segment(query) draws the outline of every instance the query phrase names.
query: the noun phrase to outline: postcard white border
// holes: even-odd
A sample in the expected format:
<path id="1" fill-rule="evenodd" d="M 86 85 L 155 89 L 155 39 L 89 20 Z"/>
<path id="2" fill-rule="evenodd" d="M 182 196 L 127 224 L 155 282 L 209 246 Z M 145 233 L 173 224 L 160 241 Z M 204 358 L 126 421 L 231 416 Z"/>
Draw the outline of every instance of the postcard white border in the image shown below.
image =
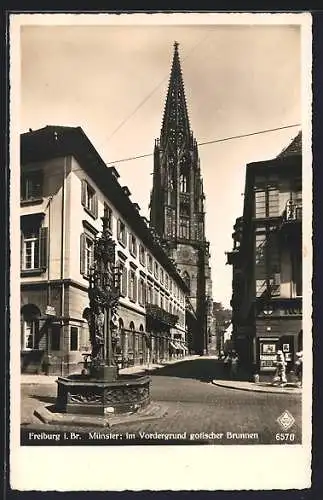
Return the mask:
<path id="1" fill-rule="evenodd" d="M 309 12 L 296 13 L 254 14 L 249 13 L 167 14 L 126 14 L 122 15 L 106 14 L 10 14 L 10 210 L 11 268 L 10 311 L 11 350 L 10 355 L 11 391 L 10 468 L 11 488 L 21 490 L 95 491 L 144 490 L 180 490 L 301 489 L 311 487 L 311 417 L 312 395 L 312 290 L 311 286 L 312 268 L 312 172 L 311 137 L 311 110 L 312 20 Z M 303 215 L 304 292 L 303 296 L 304 359 L 308 369 L 304 375 L 303 404 L 303 445 L 195 446 L 146 446 L 114 447 L 110 446 L 42 447 L 20 446 L 20 344 L 19 340 L 20 318 L 18 307 L 20 300 L 19 264 L 20 260 L 19 217 L 19 143 L 20 73 L 19 30 L 22 25 L 68 25 L 72 24 L 83 25 L 130 25 L 251 24 L 292 24 L 301 26 L 302 40 L 302 72 L 303 112 L 302 121 L 304 162 L 303 167 Z"/>

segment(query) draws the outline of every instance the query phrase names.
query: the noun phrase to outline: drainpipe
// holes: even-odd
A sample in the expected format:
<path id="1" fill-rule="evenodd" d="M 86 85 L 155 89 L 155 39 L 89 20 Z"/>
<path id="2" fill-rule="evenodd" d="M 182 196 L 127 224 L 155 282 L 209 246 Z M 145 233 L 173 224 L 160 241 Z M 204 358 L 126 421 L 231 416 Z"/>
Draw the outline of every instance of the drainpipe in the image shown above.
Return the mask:
<path id="1" fill-rule="evenodd" d="M 51 305 L 51 295 L 50 274 L 50 242 L 51 220 L 51 203 L 53 198 L 51 195 L 48 200 L 48 236 L 47 257 L 47 305 Z M 49 327 L 47 327 L 47 369 L 49 373 L 49 360 L 50 348 L 49 331 Z"/>
<path id="2" fill-rule="evenodd" d="M 65 249 L 65 211 L 66 209 L 65 202 L 66 182 L 67 158 L 65 155 L 64 160 L 63 180 L 62 187 L 62 202 L 61 225 L 61 240 L 60 277 L 62 283 L 61 304 L 61 316 L 63 321 L 62 332 L 64 327 L 64 318 L 65 298 L 65 294 L 64 273 Z M 63 344 L 63 356 L 61 364 L 61 375 L 63 375 L 63 369 L 64 347 L 64 336 L 62 340 Z"/>

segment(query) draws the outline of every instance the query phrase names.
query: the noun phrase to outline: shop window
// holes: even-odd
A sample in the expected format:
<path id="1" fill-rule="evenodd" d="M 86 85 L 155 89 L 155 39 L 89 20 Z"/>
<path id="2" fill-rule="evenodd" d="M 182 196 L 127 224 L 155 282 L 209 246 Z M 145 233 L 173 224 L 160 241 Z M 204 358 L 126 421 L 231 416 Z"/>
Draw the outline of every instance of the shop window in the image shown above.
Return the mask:
<path id="1" fill-rule="evenodd" d="M 43 173 L 40 169 L 36 171 L 24 172 L 21 175 L 21 201 L 29 201 L 42 198 L 43 194 Z"/>
<path id="2" fill-rule="evenodd" d="M 78 349 L 79 338 L 79 334 L 78 327 L 71 327 L 70 332 L 70 351 L 77 351 Z"/>
<path id="3" fill-rule="evenodd" d="M 96 193 L 93 187 L 84 179 L 82 180 L 81 195 L 81 202 L 83 206 L 88 213 L 95 218 L 99 217 L 98 216 L 98 201 Z"/>

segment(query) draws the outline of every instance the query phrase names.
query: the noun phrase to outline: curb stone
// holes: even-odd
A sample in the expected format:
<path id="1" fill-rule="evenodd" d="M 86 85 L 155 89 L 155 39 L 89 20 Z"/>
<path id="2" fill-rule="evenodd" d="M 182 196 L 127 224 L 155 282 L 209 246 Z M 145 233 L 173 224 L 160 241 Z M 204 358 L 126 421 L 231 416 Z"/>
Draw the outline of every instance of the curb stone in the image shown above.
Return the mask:
<path id="1" fill-rule="evenodd" d="M 278 387 L 274 387 L 268 386 L 268 387 L 245 385 L 238 385 L 232 384 L 228 381 L 214 380 L 211 383 L 216 386 L 226 388 L 244 391 L 255 392 L 267 393 L 278 394 L 301 394 L 302 392 L 301 388 L 296 387 L 286 388 Z"/>
<path id="2" fill-rule="evenodd" d="M 54 413 L 47 408 L 49 407 L 39 407 L 34 411 L 34 415 L 44 424 L 72 426 L 86 427 L 90 426 L 97 427 L 106 427 L 108 428 L 125 423 L 134 423 L 140 421 L 144 421 L 158 419 L 167 415 L 168 407 L 151 403 L 148 407 L 136 413 L 121 415 L 110 417 L 99 416 L 95 415 L 91 416 L 81 415 L 77 415 L 62 413 Z"/>

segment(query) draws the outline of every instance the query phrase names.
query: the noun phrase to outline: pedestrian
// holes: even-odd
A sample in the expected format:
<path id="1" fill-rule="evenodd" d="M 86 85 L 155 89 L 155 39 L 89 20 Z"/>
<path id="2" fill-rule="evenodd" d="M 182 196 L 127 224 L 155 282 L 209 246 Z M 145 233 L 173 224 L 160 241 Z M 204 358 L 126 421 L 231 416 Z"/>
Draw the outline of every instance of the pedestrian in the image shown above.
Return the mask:
<path id="1" fill-rule="evenodd" d="M 224 376 L 226 380 L 228 379 L 230 375 L 231 363 L 231 356 L 229 351 L 225 356 L 223 362 L 224 372 Z"/>
<path id="2" fill-rule="evenodd" d="M 239 358 L 237 353 L 235 352 L 237 351 L 233 351 L 231 356 L 230 371 L 230 376 L 232 380 L 236 380 L 238 376 L 238 370 Z"/>
<path id="3" fill-rule="evenodd" d="M 297 358 L 295 362 L 295 373 L 297 377 L 298 381 L 298 386 L 301 387 L 302 387 L 302 383 L 303 365 L 303 351 L 300 351 L 296 353 L 296 356 Z"/>
<path id="4" fill-rule="evenodd" d="M 223 350 L 220 350 L 219 354 L 219 358 L 220 360 L 224 360 L 225 358 L 225 354 Z"/>
<path id="5" fill-rule="evenodd" d="M 272 384 L 274 385 L 278 385 L 282 386 L 286 385 L 287 381 L 286 374 L 286 361 L 283 353 L 281 349 L 277 351 L 276 370 Z"/>

